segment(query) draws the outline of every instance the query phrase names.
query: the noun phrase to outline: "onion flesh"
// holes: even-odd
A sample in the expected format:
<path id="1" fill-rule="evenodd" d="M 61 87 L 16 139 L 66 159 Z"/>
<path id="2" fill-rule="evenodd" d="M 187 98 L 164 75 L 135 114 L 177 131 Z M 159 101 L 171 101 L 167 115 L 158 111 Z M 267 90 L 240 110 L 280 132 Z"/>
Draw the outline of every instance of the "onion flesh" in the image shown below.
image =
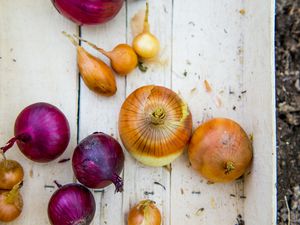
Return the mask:
<path id="1" fill-rule="evenodd" d="M 116 188 L 116 192 L 123 190 L 123 181 L 119 175 L 123 169 L 124 163 L 124 155 L 122 149 L 120 145 L 115 139 L 108 135 L 100 132 L 96 132 L 81 141 L 75 149 L 72 160 L 73 170 L 77 179 L 79 180 L 79 182 L 90 188 L 103 188 L 113 183 Z"/>
<path id="2" fill-rule="evenodd" d="M 124 0 L 83 0 L 85 1 L 79 0 L 51 0 L 57 10 L 66 17 L 79 25 L 83 25 L 84 24 L 88 25 L 104 23 L 114 18 L 118 13 L 122 7 Z"/>
<path id="3" fill-rule="evenodd" d="M 48 216 L 50 221 L 52 225 L 89 225 L 92 221 L 94 217 L 95 213 L 96 204 L 93 196 L 91 192 L 86 188 L 82 185 L 73 183 L 75 184 L 68 184 L 61 187 L 53 194 L 49 202 L 48 207 Z"/>
<path id="4" fill-rule="evenodd" d="M 16 119 L 14 131 L 15 136 L 3 147 L 1 149 L 4 153 L 13 146 L 14 143 L 17 142 L 18 147 L 25 156 L 35 162 L 49 162 L 59 157 L 67 148 L 70 138 L 70 130 L 68 121 L 62 112 L 56 107 L 50 104 L 41 102 L 30 105 L 23 110 L 21 112 Z"/>
<path id="5" fill-rule="evenodd" d="M 246 169 L 248 168 L 252 160 L 253 149 L 251 141 L 246 133 L 240 125 L 234 121 L 226 118 L 214 118 L 199 126 L 194 133 L 191 140 L 188 151 L 189 153 L 189 158 L 193 168 L 201 174 L 205 178 L 212 182 L 229 182 L 238 178 L 244 174 Z"/>

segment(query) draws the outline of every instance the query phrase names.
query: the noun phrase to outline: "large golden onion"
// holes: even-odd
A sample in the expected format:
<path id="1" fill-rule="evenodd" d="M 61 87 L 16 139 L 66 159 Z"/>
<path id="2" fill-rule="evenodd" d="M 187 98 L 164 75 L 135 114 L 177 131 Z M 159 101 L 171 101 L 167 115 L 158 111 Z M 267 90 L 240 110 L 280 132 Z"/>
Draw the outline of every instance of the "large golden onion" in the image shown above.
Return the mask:
<path id="1" fill-rule="evenodd" d="M 188 107 L 176 93 L 167 88 L 159 86 L 150 85 L 148 86 L 144 86 L 136 90 L 131 94 L 127 98 L 123 104 L 120 112 L 119 121 L 119 131 L 121 139 L 125 147 L 131 154 L 134 157 L 143 164 L 151 166 L 163 166 L 170 163 L 183 153 L 183 151 L 190 138 L 192 130 L 192 117 Z"/>
<path id="2" fill-rule="evenodd" d="M 204 177 L 210 181 L 215 182 L 230 182 L 242 176 L 251 163 L 253 154 L 252 143 L 248 136 L 241 126 L 233 120 L 225 118 L 214 118 L 200 125 L 195 131 L 193 135 L 188 149 L 189 157 L 192 167 Z"/>

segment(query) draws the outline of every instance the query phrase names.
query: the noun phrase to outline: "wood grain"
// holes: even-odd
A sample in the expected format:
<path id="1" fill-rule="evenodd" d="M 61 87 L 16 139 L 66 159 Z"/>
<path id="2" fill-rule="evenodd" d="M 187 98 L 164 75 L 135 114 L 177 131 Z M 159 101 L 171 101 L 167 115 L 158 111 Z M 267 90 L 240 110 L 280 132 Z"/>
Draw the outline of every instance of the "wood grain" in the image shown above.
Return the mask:
<path id="1" fill-rule="evenodd" d="M 150 21 L 151 29 L 161 42 L 161 53 L 159 59 L 145 64 L 149 69 L 144 73 L 137 69 L 125 78 L 116 75 L 118 88 L 117 94 L 112 97 L 102 97 L 91 92 L 79 78 L 76 62 L 76 49 L 61 33 L 62 30 L 80 35 L 107 50 L 120 43 L 132 43 L 131 19 L 137 12 L 145 8 L 145 1 L 128 0 L 116 18 L 103 25 L 80 27 L 69 21 L 56 12 L 50 1 L 35 0 L 9 1 L 0 0 L 0 142 L 4 144 L 13 134 L 14 121 L 19 112 L 27 105 L 40 101 L 49 102 L 59 107 L 65 114 L 70 122 L 72 138 L 66 153 L 59 158 L 70 158 L 76 143 L 95 131 L 101 131 L 114 136 L 118 141 L 118 116 L 121 105 L 127 96 L 140 86 L 151 84 L 162 85 L 173 89 L 188 103 L 193 116 L 194 128 L 204 121 L 212 117 L 229 117 L 240 123 L 248 133 L 254 135 L 254 163 L 244 179 L 228 184 L 209 184 L 191 169 L 186 153 L 172 163 L 172 171 L 162 168 L 152 168 L 140 164 L 124 149 L 126 157 L 123 175 L 125 192 L 114 194 L 114 185 L 94 193 L 98 208 L 92 225 L 125 225 L 128 210 L 139 201 L 148 198 L 154 200 L 163 213 L 163 225 L 210 225 L 214 224 L 229 225 L 237 224 L 239 214 L 247 225 L 261 224 L 266 225 L 276 224 L 276 197 L 275 193 L 276 171 L 274 83 L 274 1 L 213 0 L 209 1 L 179 0 L 170 0 L 150 1 Z M 64 184 L 74 181 L 70 162 L 60 164 L 56 161 L 48 164 L 38 164 L 27 160 L 15 147 L 8 152 L 7 157 L 20 161 L 25 170 L 25 184 L 22 190 L 25 205 L 22 215 L 10 225 L 38 225 L 49 224 L 47 216 L 47 204 L 55 188 L 43 188 L 55 179 Z M 99 57 L 109 64 L 108 59 L 87 46 L 83 45 L 90 52 Z"/>

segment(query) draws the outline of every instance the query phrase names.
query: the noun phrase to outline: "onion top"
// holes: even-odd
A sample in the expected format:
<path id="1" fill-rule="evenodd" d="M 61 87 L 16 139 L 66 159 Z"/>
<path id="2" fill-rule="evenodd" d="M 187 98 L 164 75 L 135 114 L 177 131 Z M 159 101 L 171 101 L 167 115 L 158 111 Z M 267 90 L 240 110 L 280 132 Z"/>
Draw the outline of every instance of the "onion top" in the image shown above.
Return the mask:
<path id="1" fill-rule="evenodd" d="M 128 96 L 122 106 L 119 117 L 119 131 L 121 139 L 126 149 L 139 161 L 146 165 L 153 166 L 163 166 L 169 164 L 181 154 L 189 140 L 192 130 L 192 117 L 188 107 L 176 93 L 165 87 L 151 85 L 141 87 Z"/>

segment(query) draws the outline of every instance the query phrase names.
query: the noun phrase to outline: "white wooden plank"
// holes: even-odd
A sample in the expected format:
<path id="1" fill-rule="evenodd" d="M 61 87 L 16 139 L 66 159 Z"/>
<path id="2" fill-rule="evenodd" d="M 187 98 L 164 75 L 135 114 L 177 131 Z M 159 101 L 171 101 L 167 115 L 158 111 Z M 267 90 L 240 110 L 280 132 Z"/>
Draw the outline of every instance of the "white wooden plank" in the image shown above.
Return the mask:
<path id="1" fill-rule="evenodd" d="M 61 35 L 61 31 L 76 32 L 77 27 L 57 13 L 50 1 L 36 0 L 30 0 L 22 1 L 12 0 L 10 1 L 1 1 L 0 14 L 0 116 L 0 141 L 3 145 L 13 134 L 14 121 L 21 110 L 29 104 L 41 101 L 52 103 L 61 109 L 69 120 L 71 131 L 71 141 L 65 154 L 60 158 L 68 158 L 76 145 L 77 127 L 76 123 L 77 101 L 77 76 L 75 48 Z M 45 164 L 34 163 L 26 159 L 15 146 L 7 153 L 7 157 L 18 161 L 23 165 L 25 172 L 24 186 L 21 191 L 24 199 L 24 210 L 20 217 L 10 224 L 16 225 L 49 224 L 47 214 L 47 203 L 54 190 L 44 188 L 45 183 L 53 185 L 54 178 L 63 184 L 72 182 L 72 171 L 69 163 L 57 164 L 58 160 Z"/>
<path id="2" fill-rule="evenodd" d="M 209 118 L 218 116 L 231 118 L 237 121 L 250 133 L 249 125 L 253 123 L 252 118 L 244 118 L 244 113 L 248 95 L 240 93 L 248 88 L 243 85 L 244 76 L 243 69 L 243 46 L 244 42 L 243 33 L 244 18 L 240 11 L 243 7 L 243 1 L 238 0 L 230 1 L 220 1 L 216 0 L 206 1 L 196 1 L 190 0 L 184 1 L 174 0 L 173 22 L 174 26 L 173 37 L 172 88 L 180 93 L 189 104 L 193 117 L 195 127 Z M 187 155 L 172 164 L 171 191 L 172 206 L 171 215 L 171 225 L 184 224 L 235 224 L 238 214 L 243 215 L 243 200 L 239 198 L 243 195 L 243 182 L 234 182 L 230 184 L 210 184 L 190 168 Z M 207 93 L 204 83 L 206 79 L 212 87 L 212 93 Z"/>
<path id="3" fill-rule="evenodd" d="M 245 194 L 247 198 L 245 202 L 245 218 L 246 224 L 254 225 L 257 224 L 276 224 L 276 166 L 276 132 L 275 109 L 275 98 L 274 47 L 274 29 L 275 1 L 271 0 L 265 1 L 263 5 L 260 0 L 250 1 L 246 1 L 245 8 L 246 12 L 245 31 L 245 59 L 249 59 L 245 63 L 245 81 L 249 86 L 251 91 L 248 96 L 249 97 L 248 106 L 249 111 L 245 111 L 245 118 L 252 117 L 253 121 L 252 128 L 254 135 L 254 149 L 255 151 L 253 165 L 250 176 L 245 181 Z"/>
<path id="4" fill-rule="evenodd" d="M 126 159 L 124 175 L 125 183 L 125 188 L 123 202 L 124 215 L 126 215 L 131 207 L 132 207 L 138 202 L 144 199 L 151 199 L 156 201 L 157 205 L 161 210 L 163 217 L 163 224 L 167 225 L 170 224 L 169 216 L 170 184 L 170 174 L 165 168 L 153 168 L 142 165 L 135 160 L 126 152 Z M 170 88 L 171 80 L 171 31 L 172 25 L 171 21 L 172 15 L 172 0 L 162 0 L 160 1 L 149 1 L 150 7 L 150 16 L 149 18 L 151 30 L 158 38 L 161 44 L 161 58 L 160 62 L 164 61 L 164 63 L 150 63 L 148 71 L 145 74 L 138 70 L 137 70 L 129 76 L 127 78 L 126 94 L 128 95 L 141 86 L 151 84 L 162 85 Z M 127 5 L 128 13 L 127 17 L 128 25 L 128 40 L 131 44 L 133 37 L 131 27 L 131 19 L 136 13 L 145 8 L 145 1 L 140 1 L 128 0 Z M 164 185 L 166 187 L 166 191 L 160 186 L 154 184 L 154 182 L 158 182 Z"/>
<path id="5" fill-rule="evenodd" d="M 118 116 L 121 104 L 122 104 L 125 98 L 125 78 L 115 74 L 117 83 L 117 94 L 111 97 L 104 97 L 96 94 L 90 91 L 83 82 L 81 82 L 80 99 L 80 110 L 79 125 L 80 129 L 79 134 L 79 139 L 81 140 L 96 131 L 100 131 L 113 136 L 119 140 L 118 135 Z M 105 50 L 112 50 L 117 44 L 126 43 L 126 9 L 125 4 L 117 16 L 111 21 L 103 25 L 91 26 L 83 26 L 81 29 L 81 36 L 86 39 L 94 43 Z M 109 187 L 105 188 L 103 193 L 100 192 L 94 193 L 97 206 L 95 218 L 92 225 L 121 224 L 123 220 L 122 203 L 122 193 L 115 193 L 115 189 L 114 185 L 110 185 Z M 103 60 L 110 66 L 109 60 L 99 53 L 89 47 L 85 44 L 82 45 L 87 48 L 86 49 Z"/>

